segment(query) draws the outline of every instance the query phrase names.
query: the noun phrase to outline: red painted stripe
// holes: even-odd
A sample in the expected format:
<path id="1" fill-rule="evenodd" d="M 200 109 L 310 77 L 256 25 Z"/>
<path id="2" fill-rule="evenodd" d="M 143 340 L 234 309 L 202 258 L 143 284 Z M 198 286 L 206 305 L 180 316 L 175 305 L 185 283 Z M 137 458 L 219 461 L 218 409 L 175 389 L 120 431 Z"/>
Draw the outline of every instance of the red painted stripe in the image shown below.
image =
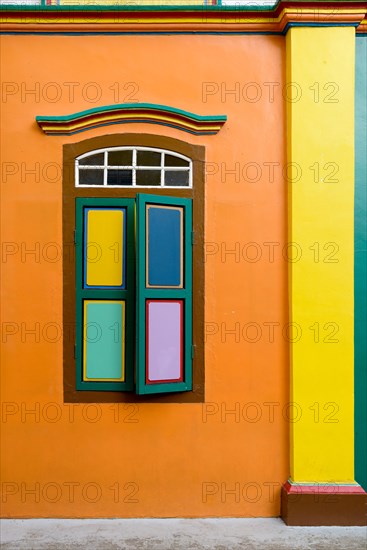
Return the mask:
<path id="1" fill-rule="evenodd" d="M 183 382 L 183 300 L 168 299 L 164 300 L 157 300 L 147 299 L 146 302 L 146 367 L 146 384 L 151 385 L 163 383 L 176 383 Z M 149 303 L 159 303 L 161 302 L 179 303 L 180 305 L 181 338 L 180 345 L 181 349 L 180 358 L 180 378 L 176 379 L 166 380 L 168 379 L 151 381 L 148 376 L 149 370 L 149 355 L 148 351 L 149 347 Z"/>
<path id="2" fill-rule="evenodd" d="M 309 485 L 293 484 L 288 481 L 283 485 L 288 494 L 344 494 L 365 494 L 364 490 L 361 486 L 357 485 L 325 484 L 322 483 L 313 485 Z"/>

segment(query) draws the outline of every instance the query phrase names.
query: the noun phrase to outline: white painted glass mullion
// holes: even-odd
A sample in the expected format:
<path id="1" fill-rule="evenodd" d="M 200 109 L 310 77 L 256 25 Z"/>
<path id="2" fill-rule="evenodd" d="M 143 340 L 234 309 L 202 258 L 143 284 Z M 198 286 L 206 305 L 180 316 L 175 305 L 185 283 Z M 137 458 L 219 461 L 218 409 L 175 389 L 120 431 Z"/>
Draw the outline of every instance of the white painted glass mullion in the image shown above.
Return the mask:
<path id="1" fill-rule="evenodd" d="M 126 170 L 133 170 L 133 166 L 131 165 L 127 166 L 115 165 L 109 165 L 108 167 L 109 169 Z"/>
<path id="2" fill-rule="evenodd" d="M 78 159 L 76 159 L 75 164 L 75 186 L 79 186 L 79 163 Z"/>
<path id="3" fill-rule="evenodd" d="M 165 163 L 165 152 L 162 152 L 161 155 L 161 186 L 162 188 L 165 184 L 165 169 L 164 171 Z"/>
<path id="4" fill-rule="evenodd" d="M 107 186 L 108 178 L 108 171 L 107 167 L 108 163 L 108 153 L 106 149 L 104 152 L 104 176 L 103 185 L 106 186 Z"/>
<path id="5" fill-rule="evenodd" d="M 190 170 L 189 166 L 184 167 L 180 167 L 176 166 L 176 167 L 165 166 L 165 171 L 188 171 Z"/>
<path id="6" fill-rule="evenodd" d="M 81 165 L 83 166 L 78 166 L 79 170 L 89 170 L 93 169 L 102 170 L 104 169 L 104 165 Z"/>
<path id="7" fill-rule="evenodd" d="M 148 170 L 157 171 L 161 170 L 161 166 L 159 165 L 155 166 L 136 166 L 136 169 L 139 170 Z M 187 168 L 186 169 L 187 171 Z"/>
<path id="8" fill-rule="evenodd" d="M 137 158 L 137 149 L 135 148 L 133 148 L 133 154 L 132 161 L 133 165 L 132 180 L 132 186 L 135 187 L 136 187 L 136 176 Z"/>

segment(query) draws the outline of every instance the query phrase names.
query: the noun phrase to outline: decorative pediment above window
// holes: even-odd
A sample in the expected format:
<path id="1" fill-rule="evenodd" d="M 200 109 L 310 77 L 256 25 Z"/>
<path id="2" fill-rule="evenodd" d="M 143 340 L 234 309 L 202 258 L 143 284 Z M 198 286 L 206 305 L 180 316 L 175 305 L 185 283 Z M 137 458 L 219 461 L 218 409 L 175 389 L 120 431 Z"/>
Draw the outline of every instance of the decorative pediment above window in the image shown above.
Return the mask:
<path id="1" fill-rule="evenodd" d="M 117 104 L 99 107 L 65 116 L 37 116 L 36 121 L 46 135 L 70 135 L 101 126 L 124 123 L 153 123 L 168 126 L 196 135 L 210 135 L 217 134 L 227 120 L 227 115 L 208 115 L 204 116 L 167 106 L 147 103 L 136 103 L 132 104 Z"/>

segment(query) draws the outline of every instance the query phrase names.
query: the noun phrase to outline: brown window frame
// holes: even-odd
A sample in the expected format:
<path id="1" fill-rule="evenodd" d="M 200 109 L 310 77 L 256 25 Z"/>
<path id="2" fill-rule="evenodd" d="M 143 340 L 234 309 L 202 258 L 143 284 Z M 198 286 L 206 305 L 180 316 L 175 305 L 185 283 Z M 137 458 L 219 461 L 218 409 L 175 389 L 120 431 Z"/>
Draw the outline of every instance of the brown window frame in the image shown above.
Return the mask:
<path id="1" fill-rule="evenodd" d="M 96 137 L 63 146 L 63 293 L 63 362 L 64 402 L 77 403 L 192 403 L 205 401 L 204 341 L 204 211 L 205 147 L 191 144 L 177 139 L 152 134 L 130 134 L 113 134 Z M 187 392 L 140 396 L 132 392 L 102 391 L 76 391 L 76 370 L 74 353 L 75 347 L 75 256 L 74 241 L 75 219 L 75 199 L 79 197 L 112 198 L 122 197 L 135 198 L 138 193 L 190 198 L 193 200 L 193 227 L 194 235 L 193 258 L 193 342 L 195 351 L 193 359 L 193 391 Z M 82 154 L 104 148 L 121 146 L 142 146 L 158 148 L 179 153 L 192 159 L 193 181 L 193 188 L 171 188 L 167 187 L 147 188 L 116 188 L 112 187 L 75 187 L 75 159 Z"/>

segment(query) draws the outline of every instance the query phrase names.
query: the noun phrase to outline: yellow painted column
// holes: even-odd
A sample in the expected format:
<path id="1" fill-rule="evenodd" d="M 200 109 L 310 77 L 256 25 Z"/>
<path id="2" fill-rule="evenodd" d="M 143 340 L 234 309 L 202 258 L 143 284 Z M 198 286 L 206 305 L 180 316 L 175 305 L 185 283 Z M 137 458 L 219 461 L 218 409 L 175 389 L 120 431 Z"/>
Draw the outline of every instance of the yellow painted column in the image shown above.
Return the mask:
<path id="1" fill-rule="evenodd" d="M 292 27 L 286 35 L 287 67 L 287 129 L 289 189 L 289 239 L 293 244 L 289 249 L 290 277 L 289 281 L 290 319 L 293 327 L 291 349 L 291 400 L 294 404 L 294 421 L 291 425 L 291 481 L 295 483 L 318 484 L 348 484 L 354 482 L 354 360 L 353 337 L 354 300 L 353 296 L 354 202 L 354 89 L 355 29 L 351 27 Z"/>

